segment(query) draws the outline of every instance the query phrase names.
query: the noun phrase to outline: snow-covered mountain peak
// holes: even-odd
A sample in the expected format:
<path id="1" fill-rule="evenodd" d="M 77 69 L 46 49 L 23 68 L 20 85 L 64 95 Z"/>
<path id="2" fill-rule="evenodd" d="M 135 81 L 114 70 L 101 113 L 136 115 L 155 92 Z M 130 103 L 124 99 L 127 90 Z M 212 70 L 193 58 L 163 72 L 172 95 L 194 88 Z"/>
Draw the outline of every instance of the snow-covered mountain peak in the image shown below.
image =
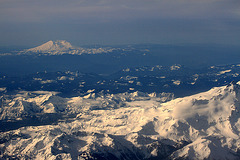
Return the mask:
<path id="1" fill-rule="evenodd" d="M 53 41 L 51 40 L 37 47 L 33 48 L 27 50 L 27 52 L 42 52 L 57 51 L 66 51 L 70 49 L 73 49 L 72 45 L 68 42 L 64 40 L 59 40 Z"/>
<path id="2" fill-rule="evenodd" d="M 75 55 L 90 54 L 94 54 L 107 53 L 112 52 L 116 50 L 122 50 L 118 48 L 105 47 L 107 48 L 84 48 L 72 46 L 70 43 L 64 40 L 59 40 L 53 41 L 51 40 L 39 46 L 32 48 L 28 49 L 18 52 L 18 56 L 19 55 L 25 54 L 30 55 L 36 54 L 41 55 L 61 55 L 66 54 Z"/>
<path id="3" fill-rule="evenodd" d="M 175 100 L 162 104 L 162 107 L 168 111 L 168 117 L 173 120 L 177 124 L 176 129 L 183 127 L 178 123 L 184 123 L 188 125 L 188 127 L 192 128 L 196 131 L 197 129 L 198 134 L 203 131 L 209 135 L 222 135 L 226 137 L 237 138 L 240 132 L 237 126 L 238 126 L 240 121 L 238 121 L 240 114 L 239 115 L 240 102 L 239 104 L 240 98 L 239 94 L 240 88 L 239 84 L 232 83 L 226 86 L 214 88 L 206 92 L 201 93 L 187 97 L 175 99 Z M 189 137 L 184 137 L 193 140 L 196 135 L 190 134 Z M 167 135 L 173 134 L 176 130 L 168 131 Z M 181 134 L 185 136 L 187 134 Z M 199 137 L 200 135 L 196 136 Z"/>

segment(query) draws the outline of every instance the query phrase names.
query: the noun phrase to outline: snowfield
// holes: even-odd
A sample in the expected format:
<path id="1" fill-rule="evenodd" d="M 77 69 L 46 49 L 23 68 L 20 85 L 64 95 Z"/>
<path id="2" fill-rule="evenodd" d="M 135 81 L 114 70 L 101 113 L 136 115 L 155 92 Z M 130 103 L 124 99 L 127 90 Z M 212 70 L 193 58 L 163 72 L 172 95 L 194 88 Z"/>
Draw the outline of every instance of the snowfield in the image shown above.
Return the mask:
<path id="1" fill-rule="evenodd" d="M 227 86 L 213 88 L 209 91 L 186 97 L 170 100 L 174 97 L 170 94 L 164 93 L 160 95 L 152 94 L 146 94 L 141 92 L 101 95 L 94 95 L 94 93 L 89 91 L 89 96 L 85 97 L 78 97 L 66 98 L 60 97 L 54 92 L 23 92 L 13 95 L 3 95 L 1 98 L 1 123 L 15 124 L 16 120 L 23 123 L 30 118 L 37 117 L 39 121 L 38 125 L 26 125 L 20 128 L 10 129 L 7 130 L 3 128 L 0 137 L 0 159 L 14 158 L 19 159 L 110 159 L 195 159 L 231 159 L 240 159 L 240 115 L 239 111 L 240 103 L 240 85 L 232 83 Z M 53 114 L 62 116 L 52 123 L 42 124 L 39 122 L 45 117 Z"/>

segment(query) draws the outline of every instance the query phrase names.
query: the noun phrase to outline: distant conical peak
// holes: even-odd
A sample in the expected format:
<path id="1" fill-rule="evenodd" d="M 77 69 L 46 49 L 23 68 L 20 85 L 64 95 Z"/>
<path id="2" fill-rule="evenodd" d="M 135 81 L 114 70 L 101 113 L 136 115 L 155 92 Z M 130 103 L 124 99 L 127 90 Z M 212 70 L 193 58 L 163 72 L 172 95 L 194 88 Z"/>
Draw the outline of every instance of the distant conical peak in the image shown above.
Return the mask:
<path id="1" fill-rule="evenodd" d="M 26 54 L 31 55 L 36 53 L 39 55 L 58 55 L 69 54 L 73 55 L 92 54 L 97 54 L 113 52 L 115 50 L 119 50 L 119 48 L 110 48 L 112 47 L 106 48 L 85 48 L 73 46 L 68 41 L 64 40 L 54 40 L 56 41 L 50 40 L 43 44 L 42 45 L 19 52 L 19 54 Z"/>
<path id="2" fill-rule="evenodd" d="M 73 49 L 73 46 L 68 42 L 64 40 L 59 40 L 53 41 L 51 40 L 41 45 L 27 50 L 27 51 L 38 52 L 53 51 L 63 51 L 71 49 Z"/>

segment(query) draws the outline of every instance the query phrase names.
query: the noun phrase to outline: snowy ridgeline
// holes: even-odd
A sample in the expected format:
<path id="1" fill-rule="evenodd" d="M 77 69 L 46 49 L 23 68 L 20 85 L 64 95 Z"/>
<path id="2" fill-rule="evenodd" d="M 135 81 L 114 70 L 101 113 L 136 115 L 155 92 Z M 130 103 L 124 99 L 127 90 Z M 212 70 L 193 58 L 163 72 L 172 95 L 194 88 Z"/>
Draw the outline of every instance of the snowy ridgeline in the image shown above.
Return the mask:
<path id="1" fill-rule="evenodd" d="M 83 96 L 69 98 L 65 98 L 58 96 L 58 92 L 40 91 L 21 91 L 16 94 L 3 94 L 0 98 L 0 102 L 1 106 L 0 111 L 0 120 L 9 122 L 11 121 L 22 120 L 27 117 L 39 115 L 44 114 L 52 114 L 75 115 L 85 112 L 88 112 L 92 110 L 105 110 L 116 109 L 122 107 L 129 107 L 128 103 L 133 101 L 137 102 L 139 101 L 143 101 L 148 103 L 149 101 L 164 102 L 171 100 L 175 97 L 170 93 L 158 93 L 160 94 L 152 93 L 148 94 L 146 93 L 135 91 L 137 92 L 130 93 L 124 92 L 126 93 L 112 94 L 94 93 L 94 89 L 92 90 L 88 90 L 86 94 Z"/>
<path id="2" fill-rule="evenodd" d="M 105 95 L 97 96 L 89 90 L 89 95 L 85 97 L 62 98 L 57 96 L 56 92 L 22 92 L 16 95 L 6 96 L 2 96 L 1 107 L 1 120 L 9 120 L 15 117 L 21 118 L 26 114 L 32 114 L 36 113 L 47 114 L 61 113 L 66 117 L 51 125 L 27 126 L 14 130 L 2 132 L 0 135 L 0 151 L 1 155 L 0 159 L 14 158 L 25 159 L 135 159 L 240 159 L 240 115 L 239 111 L 240 103 L 240 86 L 237 84 L 231 84 L 227 86 L 213 88 L 209 91 L 186 97 L 169 100 L 173 96 L 169 94 L 157 96 L 153 94 L 148 95 L 137 92 L 130 94 Z M 66 116 L 72 114 L 73 116 Z"/>

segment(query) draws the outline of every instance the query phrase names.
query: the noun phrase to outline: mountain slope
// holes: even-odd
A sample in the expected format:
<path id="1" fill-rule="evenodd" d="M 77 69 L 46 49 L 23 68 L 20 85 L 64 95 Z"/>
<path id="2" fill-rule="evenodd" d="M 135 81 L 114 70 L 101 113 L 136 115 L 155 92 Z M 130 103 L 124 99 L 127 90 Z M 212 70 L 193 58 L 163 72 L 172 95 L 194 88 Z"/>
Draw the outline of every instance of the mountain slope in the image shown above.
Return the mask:
<path id="1" fill-rule="evenodd" d="M 173 100 L 163 103 L 157 98 L 140 98 L 139 93 L 134 96 L 139 97 L 131 100 L 124 100 L 124 94 L 119 96 L 119 100 L 113 95 L 98 97 L 91 96 L 87 97 L 73 97 L 61 104 L 67 103 L 65 109 L 75 111 L 76 115 L 75 118 L 61 120 L 57 124 L 51 125 L 30 127 L 23 127 L 16 130 L 1 133 L 0 148 L 1 158 L 13 158 L 54 159 L 155 159 L 240 159 L 240 115 L 239 111 L 240 103 L 240 86 L 232 82 L 229 86 L 217 87 L 205 92 L 190 96 Z M 45 103 L 38 98 L 31 98 L 32 102 L 45 104 L 59 102 L 59 99 L 51 99 L 48 96 Z M 107 106 L 107 99 L 115 99 L 115 107 L 111 107 L 99 108 L 99 103 L 106 99 L 102 106 Z M 86 105 L 84 108 L 82 104 Z"/>
<path id="2" fill-rule="evenodd" d="M 73 49 L 72 45 L 68 42 L 64 40 L 58 40 L 56 41 L 49 41 L 37 47 L 26 50 L 28 52 L 45 52 L 54 51 L 52 52 L 57 51 L 66 51 L 70 49 Z"/>

